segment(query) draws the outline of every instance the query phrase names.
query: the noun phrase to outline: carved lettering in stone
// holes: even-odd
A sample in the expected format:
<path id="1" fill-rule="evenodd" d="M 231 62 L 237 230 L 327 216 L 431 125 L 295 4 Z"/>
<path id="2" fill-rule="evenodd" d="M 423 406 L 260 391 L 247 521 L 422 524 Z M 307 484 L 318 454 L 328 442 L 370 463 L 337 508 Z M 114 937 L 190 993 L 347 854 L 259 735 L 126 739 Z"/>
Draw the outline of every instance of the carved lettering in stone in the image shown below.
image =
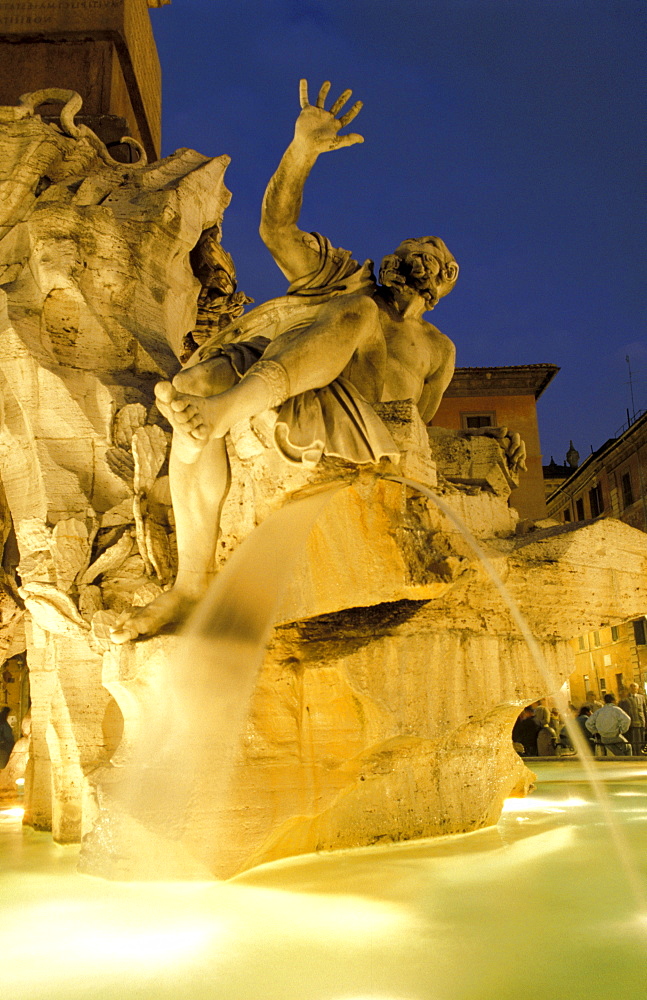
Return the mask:
<path id="1" fill-rule="evenodd" d="M 103 9 L 123 7 L 124 0 L 27 0 L 27 2 L 8 2 L 0 2 L 0 11 L 12 12 L 16 21 L 21 20 L 21 12 L 36 12 L 48 10 Z"/>
<path id="2" fill-rule="evenodd" d="M 47 27 L 49 25 L 61 25 L 61 18 L 57 15 L 79 11 L 97 12 L 103 10 L 118 10 L 123 8 L 123 0 L 31 0 L 31 2 L 24 2 L 17 6 L 16 2 L 11 3 L 5 2 L 0 3 L 0 26 L 15 28 Z"/>

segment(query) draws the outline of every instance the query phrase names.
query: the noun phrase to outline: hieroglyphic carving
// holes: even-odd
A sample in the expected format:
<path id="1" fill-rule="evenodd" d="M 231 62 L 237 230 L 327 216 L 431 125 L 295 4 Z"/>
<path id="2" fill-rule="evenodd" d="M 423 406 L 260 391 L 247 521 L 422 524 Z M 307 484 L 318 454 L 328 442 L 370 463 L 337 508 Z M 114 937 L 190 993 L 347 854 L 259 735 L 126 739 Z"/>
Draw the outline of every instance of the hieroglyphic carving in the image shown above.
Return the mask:
<path id="1" fill-rule="evenodd" d="M 11 28 L 15 30 L 46 29 L 60 23 L 60 18 L 56 14 L 81 11 L 98 11 L 117 10 L 123 8 L 123 0 L 21 0 L 10 2 L 0 0 L 0 28 Z"/>

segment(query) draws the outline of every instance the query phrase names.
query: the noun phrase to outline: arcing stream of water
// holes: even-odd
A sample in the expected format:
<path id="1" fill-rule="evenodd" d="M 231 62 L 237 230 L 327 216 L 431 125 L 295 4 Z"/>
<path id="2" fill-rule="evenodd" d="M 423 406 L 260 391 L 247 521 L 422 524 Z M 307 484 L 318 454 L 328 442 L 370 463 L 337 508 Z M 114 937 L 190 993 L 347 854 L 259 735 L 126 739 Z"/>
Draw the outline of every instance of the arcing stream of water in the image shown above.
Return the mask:
<path id="1" fill-rule="evenodd" d="M 259 668 L 281 597 L 317 518 L 343 483 L 303 495 L 268 517 L 236 551 L 216 580 L 187 627 L 177 655 L 158 679 L 153 697 L 147 699 L 139 737 L 131 751 L 129 773 L 134 776 L 120 794 L 127 799 L 128 813 L 139 817 L 145 826 L 183 845 L 200 863 L 192 877 L 208 877 L 220 849 L 218 832 L 212 823 L 194 823 L 195 813 L 219 815 Z M 571 720 L 566 700 L 558 693 L 559 683 L 551 674 L 538 645 L 516 603 L 478 542 L 443 499 L 420 483 L 398 476 L 387 476 L 432 501 L 467 542 L 501 596 L 528 647 L 547 689 L 557 700 L 584 769 L 602 809 L 638 913 L 647 913 L 643 884 L 608 801 L 608 797 L 578 726 Z M 169 772 L 182 777 L 169 788 Z M 203 830 L 200 841 L 187 830 Z M 147 852 L 145 840 L 140 849 Z"/>
<path id="2" fill-rule="evenodd" d="M 140 700 L 142 711 L 135 733 L 127 748 L 127 780 L 113 783 L 104 794 L 114 796 L 117 812 L 98 824 L 82 853 L 81 870 L 100 875 L 93 856 L 109 849 L 115 822 L 130 824 L 122 840 L 132 859 L 124 864 L 123 877 L 163 880 L 173 868 L 177 878 L 210 878 L 220 846 L 216 823 L 249 707 L 250 699 L 282 595 L 319 514 L 343 485 L 337 483 L 307 492 L 272 514 L 240 546 L 217 577 L 186 626 L 175 656 L 162 661 L 153 683 Z M 174 856 L 164 855 L 163 844 L 173 845 Z"/>

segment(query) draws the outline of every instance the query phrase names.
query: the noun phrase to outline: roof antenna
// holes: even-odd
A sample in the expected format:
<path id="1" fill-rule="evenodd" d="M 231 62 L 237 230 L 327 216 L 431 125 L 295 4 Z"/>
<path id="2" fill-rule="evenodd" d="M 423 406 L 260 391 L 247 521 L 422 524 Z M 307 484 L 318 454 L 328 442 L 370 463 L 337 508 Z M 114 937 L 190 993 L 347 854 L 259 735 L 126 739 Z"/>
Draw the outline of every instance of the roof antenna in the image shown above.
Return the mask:
<path id="1" fill-rule="evenodd" d="M 633 388 L 632 373 L 629 355 L 626 355 L 626 361 L 628 365 L 629 375 L 629 383 L 631 400 L 632 414 L 632 422 L 635 421 L 636 413 L 635 408 Z"/>

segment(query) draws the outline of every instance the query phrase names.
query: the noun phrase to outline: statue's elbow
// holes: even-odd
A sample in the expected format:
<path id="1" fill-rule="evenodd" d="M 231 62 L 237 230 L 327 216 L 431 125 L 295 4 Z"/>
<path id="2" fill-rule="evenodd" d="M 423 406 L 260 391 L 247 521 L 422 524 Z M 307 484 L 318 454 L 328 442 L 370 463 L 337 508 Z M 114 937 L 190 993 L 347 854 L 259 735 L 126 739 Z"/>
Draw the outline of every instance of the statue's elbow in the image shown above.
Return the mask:
<path id="1" fill-rule="evenodd" d="M 266 246 L 275 257 L 277 253 L 285 252 L 286 246 L 290 246 L 292 234 L 289 228 L 262 217 L 259 226 L 259 235 Z"/>
<path id="2" fill-rule="evenodd" d="M 446 338 L 444 363 L 446 371 L 450 371 L 453 376 L 456 362 L 456 348 L 454 342 Z"/>
<path id="3" fill-rule="evenodd" d="M 261 219 L 259 226 L 259 234 L 263 242 L 268 246 L 271 241 L 272 235 L 272 228 L 263 217 Z"/>

